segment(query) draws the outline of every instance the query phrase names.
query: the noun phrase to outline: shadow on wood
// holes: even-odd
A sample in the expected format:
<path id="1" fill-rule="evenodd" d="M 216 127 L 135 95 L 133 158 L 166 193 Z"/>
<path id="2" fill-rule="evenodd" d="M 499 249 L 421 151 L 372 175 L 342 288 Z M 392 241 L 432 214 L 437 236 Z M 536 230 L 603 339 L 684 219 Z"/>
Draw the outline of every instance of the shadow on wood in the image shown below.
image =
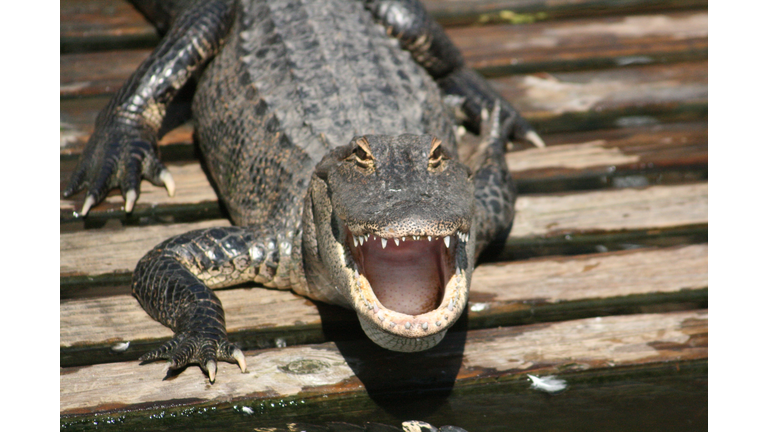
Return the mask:
<path id="1" fill-rule="evenodd" d="M 323 332 L 326 340 L 333 340 L 347 364 L 364 386 L 369 397 L 382 409 L 390 415 L 403 420 L 428 417 L 438 410 L 445 402 L 451 394 L 462 363 L 468 325 L 467 308 L 454 326 L 450 328 L 444 339 L 435 347 L 425 351 L 410 353 L 395 353 L 378 346 L 365 336 L 352 311 L 316 302 L 321 318 Z M 346 320 L 340 320 L 340 315 L 350 315 Z M 354 324 L 350 325 L 350 316 Z"/>

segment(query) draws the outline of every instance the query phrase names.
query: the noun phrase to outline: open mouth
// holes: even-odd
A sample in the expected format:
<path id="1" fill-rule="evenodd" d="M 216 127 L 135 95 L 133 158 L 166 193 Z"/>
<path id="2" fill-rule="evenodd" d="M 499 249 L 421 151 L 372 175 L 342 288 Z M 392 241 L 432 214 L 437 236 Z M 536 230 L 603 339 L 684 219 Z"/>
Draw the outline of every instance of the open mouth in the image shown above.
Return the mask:
<path id="1" fill-rule="evenodd" d="M 422 315 L 435 310 L 446 300 L 446 292 L 454 276 L 460 274 L 457 252 L 468 241 L 468 235 L 457 230 L 453 235 L 441 236 L 405 236 L 384 238 L 374 234 L 354 235 L 347 229 L 347 244 L 356 267 L 356 271 L 367 280 L 373 295 L 380 305 L 389 311 L 410 316 Z"/>

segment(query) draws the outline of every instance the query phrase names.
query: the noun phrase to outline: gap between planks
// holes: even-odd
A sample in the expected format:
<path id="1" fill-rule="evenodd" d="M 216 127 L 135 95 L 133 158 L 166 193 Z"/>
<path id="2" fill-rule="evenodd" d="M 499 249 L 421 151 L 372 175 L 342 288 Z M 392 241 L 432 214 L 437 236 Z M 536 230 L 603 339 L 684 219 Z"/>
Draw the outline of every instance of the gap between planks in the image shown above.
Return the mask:
<path id="1" fill-rule="evenodd" d="M 456 380 L 457 386 L 468 385 L 482 377 L 500 378 L 529 373 L 548 374 L 571 371 L 580 371 L 707 358 L 708 312 L 702 311 L 605 317 L 500 329 L 469 331 L 465 343 L 455 344 L 456 334 L 450 334 L 442 344 L 417 356 L 423 374 L 430 374 L 447 360 L 463 354 Z M 233 364 L 220 364 L 215 385 L 210 385 L 194 366 L 170 380 L 162 380 L 168 365 L 163 361 L 140 366 L 135 362 L 107 364 L 60 370 L 60 411 L 61 415 L 82 414 L 106 411 L 178 405 L 178 401 L 190 401 L 194 404 L 209 403 L 229 403 L 239 400 L 277 399 L 294 396 L 346 392 L 366 392 L 364 387 L 334 343 L 265 350 L 247 353 L 248 372 L 244 374 Z M 369 343 L 378 361 L 397 362 L 402 355 L 376 348 Z M 290 365 L 303 362 L 321 365 L 310 373 L 300 374 L 288 373 Z"/>

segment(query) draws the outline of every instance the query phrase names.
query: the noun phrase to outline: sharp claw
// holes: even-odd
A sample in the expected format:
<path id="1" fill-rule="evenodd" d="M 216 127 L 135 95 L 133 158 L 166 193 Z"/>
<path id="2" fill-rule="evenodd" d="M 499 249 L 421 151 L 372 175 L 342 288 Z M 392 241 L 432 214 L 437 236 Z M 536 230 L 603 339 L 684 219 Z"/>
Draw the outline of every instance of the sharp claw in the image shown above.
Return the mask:
<path id="1" fill-rule="evenodd" d="M 87 195 L 82 208 L 81 212 L 80 212 L 82 217 L 86 216 L 91 207 L 93 206 L 95 202 L 95 198 L 91 195 Z"/>
<path id="2" fill-rule="evenodd" d="M 235 349 L 232 354 L 232 356 L 237 362 L 241 370 L 241 372 L 245 373 L 246 371 L 246 364 L 245 357 L 241 350 L 239 348 L 235 348 Z"/>
<path id="3" fill-rule="evenodd" d="M 167 190 L 168 195 L 172 197 L 175 193 L 175 183 L 168 169 L 164 169 L 160 174 L 159 177 L 165 186 Z"/>
<path id="4" fill-rule="evenodd" d="M 534 131 L 533 130 L 529 131 L 525 134 L 525 139 L 533 144 L 537 147 L 542 148 L 544 148 L 546 145 L 539 135 Z"/>
<path id="5" fill-rule="evenodd" d="M 131 189 L 126 193 L 125 198 L 125 212 L 128 213 L 132 212 L 135 203 L 137 198 L 137 193 L 135 189 Z"/>
<path id="6" fill-rule="evenodd" d="M 208 374 L 210 383 L 214 383 L 217 370 L 217 365 L 215 360 L 210 360 L 205 364 L 205 368 Z"/>

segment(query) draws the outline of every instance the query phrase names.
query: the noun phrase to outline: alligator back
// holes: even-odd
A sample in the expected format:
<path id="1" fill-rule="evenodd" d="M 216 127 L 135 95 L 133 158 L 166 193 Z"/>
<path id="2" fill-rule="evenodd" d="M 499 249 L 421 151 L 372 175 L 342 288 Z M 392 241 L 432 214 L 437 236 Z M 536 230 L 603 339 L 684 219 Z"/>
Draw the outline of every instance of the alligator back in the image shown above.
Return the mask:
<path id="1" fill-rule="evenodd" d="M 234 222 L 239 225 L 262 224 L 278 220 L 291 221 L 300 209 L 313 169 L 329 149 L 349 143 L 353 136 L 365 134 L 432 134 L 442 139 L 449 150 L 456 151 L 451 119 L 442 103 L 439 89 L 431 77 L 375 22 L 360 2 L 337 0 L 250 0 L 244 0 L 238 7 L 238 18 L 222 50 L 207 68 L 200 81 L 193 104 L 197 135 L 207 165 Z"/>

